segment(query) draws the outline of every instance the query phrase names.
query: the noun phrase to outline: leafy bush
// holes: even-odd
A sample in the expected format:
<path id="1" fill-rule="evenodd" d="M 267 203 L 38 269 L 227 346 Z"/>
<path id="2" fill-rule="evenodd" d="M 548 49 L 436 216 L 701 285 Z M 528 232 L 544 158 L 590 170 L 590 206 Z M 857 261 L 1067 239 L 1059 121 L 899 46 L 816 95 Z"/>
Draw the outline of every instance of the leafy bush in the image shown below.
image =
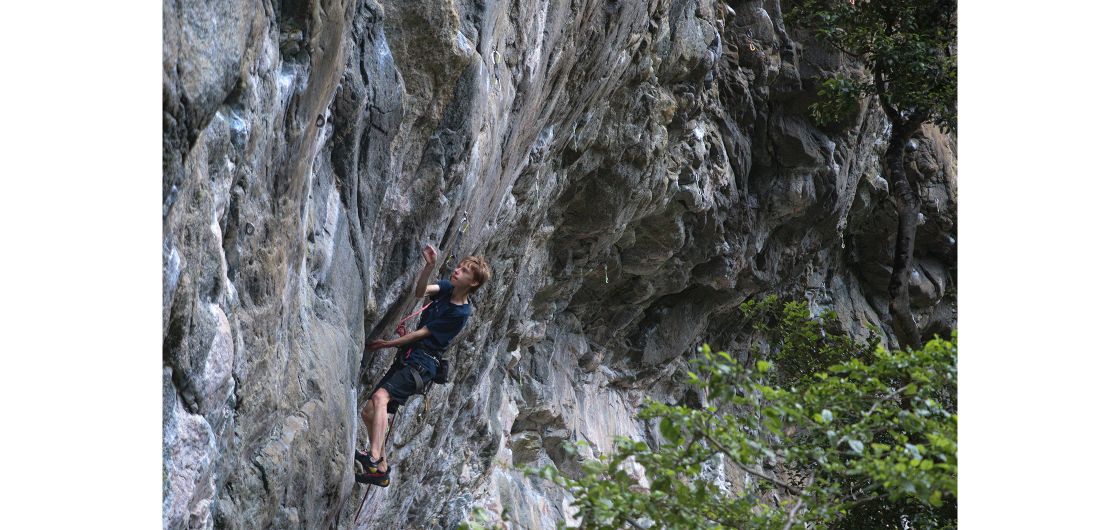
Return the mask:
<path id="1" fill-rule="evenodd" d="M 618 439 L 613 453 L 585 461 L 581 478 L 564 477 L 552 466 L 535 472 L 570 490 L 583 528 L 793 528 L 876 528 L 901 526 L 903 518 L 921 528 L 956 527 L 956 450 L 956 337 L 932 340 L 919 350 L 893 352 L 861 345 L 828 330 L 835 316 L 809 317 L 800 304 L 783 304 L 780 318 L 773 319 L 776 299 L 742 308 L 749 318 L 761 318 L 756 329 L 769 333 L 777 353 L 773 362 L 759 359 L 749 367 L 725 352 L 714 353 L 706 345 L 686 377 L 703 398 L 699 408 L 647 401 L 639 417 L 657 423 L 660 439 L 647 441 Z M 750 479 L 729 482 L 713 471 L 722 466 L 726 473 Z"/>

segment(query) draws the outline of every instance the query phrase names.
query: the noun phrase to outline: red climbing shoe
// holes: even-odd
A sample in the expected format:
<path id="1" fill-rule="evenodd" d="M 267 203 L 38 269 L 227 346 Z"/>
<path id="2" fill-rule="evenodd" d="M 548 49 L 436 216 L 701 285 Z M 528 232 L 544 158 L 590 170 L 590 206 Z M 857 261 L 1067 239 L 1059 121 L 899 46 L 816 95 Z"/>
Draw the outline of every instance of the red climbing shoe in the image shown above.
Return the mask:
<path id="1" fill-rule="evenodd" d="M 388 487 L 390 483 L 390 479 L 389 475 L 391 470 L 387 468 L 384 472 L 376 471 L 369 473 L 363 473 L 355 474 L 355 480 L 359 483 L 376 485 L 380 487 Z"/>
<path id="2" fill-rule="evenodd" d="M 355 473 L 355 480 L 360 483 L 367 484 L 374 484 L 383 487 L 387 487 L 390 481 L 389 476 L 391 469 L 388 465 L 384 472 L 378 470 L 377 467 L 384 459 L 383 457 L 373 461 L 368 452 L 355 450 L 355 459 L 361 466 L 362 473 Z"/>

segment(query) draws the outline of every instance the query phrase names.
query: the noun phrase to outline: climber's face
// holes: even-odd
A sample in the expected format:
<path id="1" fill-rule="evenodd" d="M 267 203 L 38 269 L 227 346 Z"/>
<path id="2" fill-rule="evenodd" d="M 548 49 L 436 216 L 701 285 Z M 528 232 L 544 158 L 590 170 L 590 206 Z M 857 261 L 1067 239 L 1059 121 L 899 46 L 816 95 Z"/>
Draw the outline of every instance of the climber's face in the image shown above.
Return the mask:
<path id="1" fill-rule="evenodd" d="M 464 287 L 470 288 L 478 284 L 474 277 L 474 274 L 472 270 L 461 263 L 453 272 L 451 276 L 450 281 L 455 288 Z"/>

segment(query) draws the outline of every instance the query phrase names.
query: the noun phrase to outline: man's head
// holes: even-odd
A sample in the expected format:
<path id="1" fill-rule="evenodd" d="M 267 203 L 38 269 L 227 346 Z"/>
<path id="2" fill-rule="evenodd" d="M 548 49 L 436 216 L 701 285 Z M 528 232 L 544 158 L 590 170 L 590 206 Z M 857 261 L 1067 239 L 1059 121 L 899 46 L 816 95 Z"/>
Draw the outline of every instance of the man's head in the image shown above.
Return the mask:
<path id="1" fill-rule="evenodd" d="M 461 261 L 452 274 L 450 280 L 453 286 L 466 286 L 470 288 L 470 293 L 474 293 L 486 283 L 491 277 L 492 273 L 490 267 L 484 258 L 480 256 L 469 256 Z"/>

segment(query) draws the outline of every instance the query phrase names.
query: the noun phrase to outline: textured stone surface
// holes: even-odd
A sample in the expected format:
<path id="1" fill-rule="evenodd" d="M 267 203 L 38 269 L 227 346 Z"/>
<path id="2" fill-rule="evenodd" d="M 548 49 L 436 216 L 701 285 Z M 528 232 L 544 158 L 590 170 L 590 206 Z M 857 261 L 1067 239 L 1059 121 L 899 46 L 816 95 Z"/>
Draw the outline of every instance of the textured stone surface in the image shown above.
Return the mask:
<path id="1" fill-rule="evenodd" d="M 685 399 L 678 372 L 700 342 L 731 349 L 744 340 L 735 307 L 745 299 L 773 293 L 808 299 L 813 309 L 834 308 L 855 333 L 884 324 L 895 215 L 879 162 L 887 122 L 874 106 L 862 108 L 842 128 L 816 129 L 806 112 L 822 73 L 856 66 L 785 28 L 777 1 L 717 2 L 701 0 L 518 2 L 295 0 L 261 3 L 168 1 L 164 2 L 164 520 L 167 528 L 451 528 L 476 506 L 507 516 L 515 527 L 549 527 L 572 518 L 560 490 L 518 472 L 517 466 L 553 464 L 574 473 L 582 457 L 609 450 L 614 435 L 652 437 L 650 428 L 633 418 L 642 398 Z M 356 410 L 391 359 L 359 350 L 367 334 L 385 336 L 415 304 L 409 293 L 425 242 L 449 251 L 461 227 L 458 254 L 484 253 L 495 268 L 492 282 L 473 299 L 477 313 L 450 352 L 454 381 L 403 407 L 390 441 L 393 487 L 372 492 L 361 514 L 354 514 L 365 488 L 353 483 L 351 453 L 365 439 Z M 956 138 L 925 128 L 913 146 L 910 163 L 923 203 L 911 287 L 915 312 L 925 333 L 946 333 L 956 322 Z M 744 481 L 729 467 L 715 466 L 705 472 L 730 488 Z M 567 455 L 563 441 L 587 441 L 584 454 Z"/>

